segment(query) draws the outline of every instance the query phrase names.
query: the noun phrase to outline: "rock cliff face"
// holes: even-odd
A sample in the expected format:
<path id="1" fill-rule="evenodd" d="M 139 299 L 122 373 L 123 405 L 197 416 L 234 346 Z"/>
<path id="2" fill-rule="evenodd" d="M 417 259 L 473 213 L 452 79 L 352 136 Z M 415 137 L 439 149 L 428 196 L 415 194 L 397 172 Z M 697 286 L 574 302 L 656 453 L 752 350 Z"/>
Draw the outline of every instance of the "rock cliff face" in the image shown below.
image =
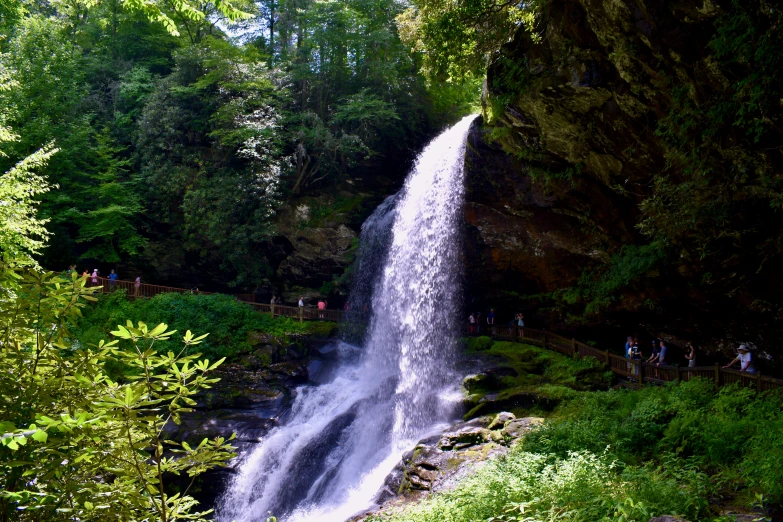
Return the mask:
<path id="1" fill-rule="evenodd" d="M 780 104 L 768 111 L 769 131 L 756 143 L 735 126 L 713 123 L 719 109 L 743 103 L 736 76 L 749 73 L 729 67 L 730 58 L 715 51 L 717 37 L 733 33 L 731 9 L 753 30 L 779 37 L 781 31 L 772 21 L 776 15 L 762 3 L 751 12 L 738 3 L 703 0 L 549 0 L 541 13 L 537 39 L 522 29 L 493 59 L 486 79 L 484 120 L 471 131 L 467 156 L 466 251 L 468 306 L 496 306 L 509 312 L 518 307 L 536 308 L 542 304 L 519 296 L 550 292 L 575 285 L 586 269 L 605 274 L 622 245 L 646 245 L 657 239 L 667 252 L 665 262 L 634 276 L 609 302 L 599 320 L 620 323 L 675 340 L 689 339 L 716 348 L 741 341 L 768 346 L 780 332 L 783 313 L 776 303 L 783 279 L 779 271 L 781 227 L 780 214 L 772 208 L 780 186 L 780 152 L 771 145 L 779 138 Z M 698 136 L 680 147 L 677 136 Z M 547 316 L 548 327 L 561 315 Z"/>

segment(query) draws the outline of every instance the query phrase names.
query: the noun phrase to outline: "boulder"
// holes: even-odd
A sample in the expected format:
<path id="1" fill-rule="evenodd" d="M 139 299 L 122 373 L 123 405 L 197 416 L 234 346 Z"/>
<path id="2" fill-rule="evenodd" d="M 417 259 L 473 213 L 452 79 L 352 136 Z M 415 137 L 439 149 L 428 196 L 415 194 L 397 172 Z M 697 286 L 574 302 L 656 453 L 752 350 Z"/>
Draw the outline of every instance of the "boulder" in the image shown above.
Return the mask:
<path id="1" fill-rule="evenodd" d="M 280 340 L 276 337 L 268 333 L 260 332 L 249 332 L 248 337 L 248 341 L 252 346 L 263 345 L 272 345 L 273 347 L 277 347 L 281 346 Z"/>
<path id="2" fill-rule="evenodd" d="M 532 417 L 524 417 L 526 418 L 514 419 L 506 423 L 501 433 L 506 437 L 513 439 L 517 439 L 526 433 L 544 422 L 544 418 Z"/>
<path id="3" fill-rule="evenodd" d="M 485 442 L 489 440 L 489 431 L 487 428 L 492 420 L 488 417 L 481 417 L 467 422 L 458 424 L 443 432 L 440 437 L 437 443 L 438 448 L 442 450 L 447 450 L 458 449 Z"/>
<path id="4" fill-rule="evenodd" d="M 307 382 L 308 378 L 308 373 L 307 366 L 298 361 L 285 361 L 270 365 L 269 370 L 284 380 L 294 384 L 302 384 Z"/>
<path id="5" fill-rule="evenodd" d="M 508 422 L 517 419 L 515 415 L 509 412 L 502 412 L 497 414 L 493 420 L 488 427 L 488 429 L 493 430 L 501 429 L 505 427 Z"/>

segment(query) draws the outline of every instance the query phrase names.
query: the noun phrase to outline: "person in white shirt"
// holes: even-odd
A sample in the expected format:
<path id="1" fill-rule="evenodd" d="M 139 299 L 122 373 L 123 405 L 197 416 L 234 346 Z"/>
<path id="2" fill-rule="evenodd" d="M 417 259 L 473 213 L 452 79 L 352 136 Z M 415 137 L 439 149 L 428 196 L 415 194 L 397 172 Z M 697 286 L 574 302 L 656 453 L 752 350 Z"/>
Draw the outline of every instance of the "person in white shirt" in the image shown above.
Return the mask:
<path id="1" fill-rule="evenodd" d="M 304 304 L 303 297 L 300 297 L 300 298 L 298 302 L 298 306 L 301 308 L 305 306 Z"/>
<path id="2" fill-rule="evenodd" d="M 738 355 L 727 365 L 723 366 L 723 368 L 728 368 L 732 366 L 739 361 L 740 364 L 740 371 L 750 373 L 755 373 L 756 370 L 753 364 L 752 356 L 746 344 L 741 344 L 738 349 Z"/>

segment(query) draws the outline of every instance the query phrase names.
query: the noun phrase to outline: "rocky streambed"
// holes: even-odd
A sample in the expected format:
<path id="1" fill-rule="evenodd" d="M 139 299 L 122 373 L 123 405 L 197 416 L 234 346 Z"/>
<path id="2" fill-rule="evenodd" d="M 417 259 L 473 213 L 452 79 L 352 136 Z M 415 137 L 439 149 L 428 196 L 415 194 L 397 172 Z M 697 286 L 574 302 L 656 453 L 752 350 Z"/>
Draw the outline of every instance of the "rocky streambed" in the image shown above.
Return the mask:
<path id="1" fill-rule="evenodd" d="M 306 383 L 318 383 L 327 378 L 335 363 L 334 342 L 309 340 L 303 344 L 285 347 L 269 344 L 261 347 L 232 364 L 225 364 L 216 370 L 214 376 L 220 379 L 212 388 L 199 394 L 193 412 L 182 414 L 180 425 L 171 421 L 163 428 L 167 439 L 197 444 L 205 438 L 227 437 L 236 432 L 236 438 L 232 443 L 237 449 L 238 455 L 249 454 L 270 430 L 284 422 L 293 400 L 296 387 Z M 212 507 L 223 492 L 230 478 L 236 471 L 241 459 L 236 457 L 224 468 L 217 468 L 201 476 L 191 491 L 204 507 Z"/>

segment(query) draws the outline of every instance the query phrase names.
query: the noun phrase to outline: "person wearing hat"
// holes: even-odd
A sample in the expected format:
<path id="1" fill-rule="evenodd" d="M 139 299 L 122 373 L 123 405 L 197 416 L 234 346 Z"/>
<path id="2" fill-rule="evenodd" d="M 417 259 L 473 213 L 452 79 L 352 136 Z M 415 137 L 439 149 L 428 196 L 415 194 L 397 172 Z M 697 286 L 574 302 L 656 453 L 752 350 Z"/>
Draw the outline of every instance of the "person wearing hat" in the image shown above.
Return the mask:
<path id="1" fill-rule="evenodd" d="M 728 368 L 732 366 L 739 361 L 740 364 L 740 371 L 750 373 L 755 373 L 756 371 L 752 361 L 752 356 L 747 345 L 741 344 L 738 349 L 738 355 L 727 365 L 723 366 L 723 368 Z"/>

